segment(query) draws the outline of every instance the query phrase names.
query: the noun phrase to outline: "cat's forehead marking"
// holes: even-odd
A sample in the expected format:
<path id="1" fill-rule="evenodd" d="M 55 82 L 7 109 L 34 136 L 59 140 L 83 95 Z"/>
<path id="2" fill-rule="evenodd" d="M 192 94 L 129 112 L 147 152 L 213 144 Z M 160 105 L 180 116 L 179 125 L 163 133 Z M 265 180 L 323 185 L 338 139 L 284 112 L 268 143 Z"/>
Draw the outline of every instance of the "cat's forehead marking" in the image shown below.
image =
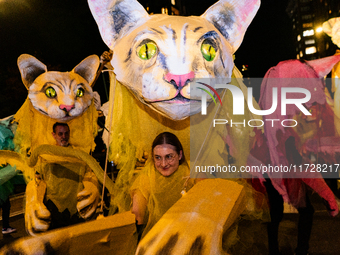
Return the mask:
<path id="1" fill-rule="evenodd" d="M 198 26 L 200 27 L 196 27 L 193 31 L 195 33 L 199 30 L 203 28 L 202 26 Z"/>
<path id="2" fill-rule="evenodd" d="M 55 86 L 59 89 L 65 93 L 68 93 L 72 91 L 78 86 L 81 85 L 79 86 L 86 87 L 85 82 L 86 82 L 83 78 L 78 75 L 71 72 L 48 72 L 43 74 L 36 78 L 36 79 L 30 88 L 31 91 L 44 91 L 50 86 Z M 42 86 L 41 88 L 41 84 L 45 84 Z"/>
<path id="3" fill-rule="evenodd" d="M 177 38 L 177 34 L 175 30 L 171 28 L 171 25 L 167 26 L 166 25 L 159 27 L 161 28 L 168 34 L 170 33 L 172 39 L 174 42 Z"/>
<path id="4" fill-rule="evenodd" d="M 161 35 L 163 34 L 163 32 L 158 30 L 154 28 L 151 28 L 151 30 Z"/>

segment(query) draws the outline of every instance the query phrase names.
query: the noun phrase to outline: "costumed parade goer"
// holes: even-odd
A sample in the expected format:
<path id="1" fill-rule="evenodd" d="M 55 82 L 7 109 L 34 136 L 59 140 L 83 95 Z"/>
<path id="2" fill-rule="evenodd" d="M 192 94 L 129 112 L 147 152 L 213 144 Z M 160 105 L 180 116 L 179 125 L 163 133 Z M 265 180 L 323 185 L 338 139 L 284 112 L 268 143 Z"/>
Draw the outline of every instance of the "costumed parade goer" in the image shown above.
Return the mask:
<path id="1" fill-rule="evenodd" d="M 181 192 L 188 190 L 193 186 L 194 179 L 190 179 L 190 170 L 185 158 L 182 145 L 176 136 L 169 132 L 165 132 L 158 135 L 152 143 L 152 159 L 145 167 L 139 175 L 131 188 L 132 204 L 132 211 L 136 216 L 137 224 L 141 226 L 147 226 L 143 230 L 143 237 L 147 233 L 171 206 L 181 198 Z"/>
<path id="2" fill-rule="evenodd" d="M 8 234 L 12 233 L 16 231 L 16 229 L 10 226 L 10 210 L 11 206 L 10 201 L 10 196 L 14 190 L 14 185 L 19 184 L 25 184 L 22 174 L 16 169 L 16 166 L 7 165 L 0 167 L 0 207 L 2 211 L 2 234 Z M 14 135 L 10 129 L 1 124 L 0 125 L 0 150 L 14 150 L 14 145 L 12 141 Z"/>
<path id="3" fill-rule="evenodd" d="M 324 151 L 328 151 L 327 153 L 330 160 L 335 163 L 339 162 L 340 158 L 339 156 L 340 152 L 337 148 L 337 144 L 340 143 L 340 78 L 340 63 L 338 63 L 333 67 L 331 76 L 332 80 L 331 92 L 333 93 L 333 99 L 329 96 L 330 105 L 333 107 L 334 115 L 335 136 L 332 140 L 332 144 L 328 141 L 324 147 Z M 340 55 L 340 17 L 336 17 L 324 22 L 322 27 L 324 33 L 331 37 L 332 41 L 337 47 L 335 55 Z M 334 178 L 326 180 L 328 184 L 339 200 L 340 196 L 339 190 L 338 188 L 339 178 Z"/>
<path id="4" fill-rule="evenodd" d="M 334 137 L 333 112 L 327 101 L 324 91 L 325 85 L 323 79 L 340 59 L 340 55 L 322 59 L 310 61 L 290 60 L 281 62 L 267 71 L 261 86 L 261 94 L 259 102 L 261 109 L 270 109 L 275 100 L 277 107 L 276 111 L 263 117 L 265 130 L 264 137 L 258 139 L 252 155 L 259 159 L 266 165 L 274 167 L 296 167 L 291 171 L 272 171 L 262 176 L 262 181 L 267 190 L 270 209 L 271 221 L 268 225 L 268 242 L 270 254 L 279 254 L 278 235 L 279 225 L 283 217 L 283 201 L 287 202 L 294 206 L 299 211 L 298 236 L 296 254 L 308 254 L 310 236 L 312 228 L 314 211 L 307 194 L 307 185 L 322 197 L 331 216 L 336 216 L 338 212 L 338 206 L 333 193 L 325 182 L 320 172 L 311 169 L 312 165 L 320 163 L 314 161 L 318 149 L 310 150 L 308 145 L 313 141 L 318 141 L 325 137 Z M 299 93 L 287 93 L 287 98 L 294 99 L 294 104 L 281 104 L 281 96 L 286 88 L 291 89 L 300 88 Z M 309 100 L 307 96 L 303 90 L 309 91 L 311 96 Z M 273 89 L 277 89 L 277 93 L 273 95 Z M 277 101 L 272 96 L 277 95 Z M 274 124 L 273 120 L 278 120 Z"/>

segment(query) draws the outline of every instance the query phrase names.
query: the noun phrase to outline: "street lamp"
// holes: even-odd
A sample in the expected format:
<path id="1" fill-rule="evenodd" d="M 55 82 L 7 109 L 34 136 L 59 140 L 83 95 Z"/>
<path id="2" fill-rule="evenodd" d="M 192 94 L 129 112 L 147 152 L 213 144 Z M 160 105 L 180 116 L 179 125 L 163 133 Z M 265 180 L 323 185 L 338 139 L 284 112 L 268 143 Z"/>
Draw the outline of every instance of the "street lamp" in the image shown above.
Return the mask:
<path id="1" fill-rule="evenodd" d="M 319 33 L 323 31 L 323 30 L 322 26 L 320 26 L 316 28 L 316 32 Z"/>

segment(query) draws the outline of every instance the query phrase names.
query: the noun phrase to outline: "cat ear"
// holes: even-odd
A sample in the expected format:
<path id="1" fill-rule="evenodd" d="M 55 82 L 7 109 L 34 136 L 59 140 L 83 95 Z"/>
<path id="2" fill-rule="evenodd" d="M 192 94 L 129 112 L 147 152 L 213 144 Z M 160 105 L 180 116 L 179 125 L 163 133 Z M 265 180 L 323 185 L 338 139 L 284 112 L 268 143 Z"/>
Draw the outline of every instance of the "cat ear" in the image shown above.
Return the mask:
<path id="1" fill-rule="evenodd" d="M 103 40 L 107 45 L 112 50 L 117 39 L 129 33 L 131 29 L 136 27 L 145 22 L 149 17 L 148 13 L 145 10 L 141 4 L 134 0 L 88 0 L 88 3 L 93 16 L 99 28 L 100 33 Z"/>
<path id="2" fill-rule="evenodd" d="M 27 89 L 29 89 L 29 88 L 36 78 L 40 75 L 45 72 L 47 72 L 47 67 L 41 62 L 34 57 L 28 54 L 23 54 L 21 55 L 20 55 L 17 61 L 18 66 L 20 71 L 22 80 Z"/>
<path id="3" fill-rule="evenodd" d="M 324 77 L 329 73 L 330 73 L 334 65 L 338 63 L 340 60 L 340 55 L 336 55 L 328 57 L 327 57 L 315 60 L 307 61 L 306 61 L 315 71 L 318 75 L 319 78 L 323 78 Z"/>
<path id="4" fill-rule="evenodd" d="M 260 5 L 260 0 L 220 0 L 209 8 L 201 17 L 206 19 L 214 25 L 229 42 L 233 49 L 233 53 L 237 50 L 241 43 L 243 39 L 246 30 L 253 19 Z"/>
<path id="5" fill-rule="evenodd" d="M 96 76 L 96 73 L 98 69 L 100 61 L 98 56 L 96 55 L 90 55 L 78 64 L 72 71 L 75 73 L 76 73 L 82 77 L 88 82 L 90 86 L 94 85 L 92 84 Z"/>

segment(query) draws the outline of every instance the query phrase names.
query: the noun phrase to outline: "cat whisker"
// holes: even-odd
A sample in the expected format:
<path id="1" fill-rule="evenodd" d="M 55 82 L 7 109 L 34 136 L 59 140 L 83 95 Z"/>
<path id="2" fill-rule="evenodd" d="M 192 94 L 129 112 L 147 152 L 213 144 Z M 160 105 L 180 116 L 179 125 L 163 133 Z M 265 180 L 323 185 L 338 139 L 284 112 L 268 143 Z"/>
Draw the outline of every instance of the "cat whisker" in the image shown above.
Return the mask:
<path id="1" fill-rule="evenodd" d="M 110 69 L 106 69 L 101 71 L 102 73 L 107 72 L 114 72 L 114 70 Z"/>

